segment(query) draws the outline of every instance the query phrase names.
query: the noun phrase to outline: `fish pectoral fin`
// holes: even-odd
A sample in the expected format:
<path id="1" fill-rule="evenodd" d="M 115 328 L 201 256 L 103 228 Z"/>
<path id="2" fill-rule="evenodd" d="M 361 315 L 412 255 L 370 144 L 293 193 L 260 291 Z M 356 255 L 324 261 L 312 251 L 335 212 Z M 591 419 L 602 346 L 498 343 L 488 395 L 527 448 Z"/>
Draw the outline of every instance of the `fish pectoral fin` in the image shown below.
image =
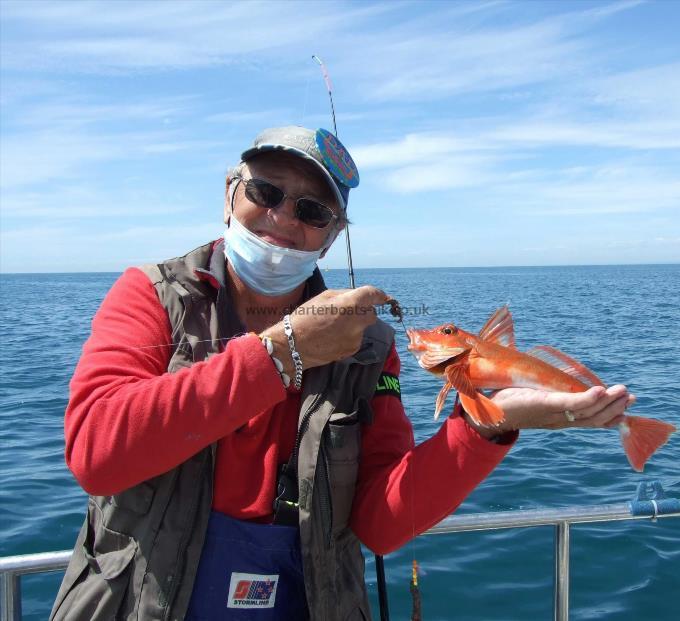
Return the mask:
<path id="1" fill-rule="evenodd" d="M 418 362 L 421 367 L 427 370 L 434 368 L 442 363 L 457 357 L 466 350 L 464 348 L 456 347 L 446 347 L 426 351 L 419 357 Z"/>
<path id="2" fill-rule="evenodd" d="M 469 376 L 467 361 L 471 352 L 467 352 L 465 356 L 458 362 L 448 366 L 445 370 L 445 375 L 449 383 L 457 390 L 462 406 L 475 423 L 484 426 L 496 426 L 505 420 L 505 415 L 502 409 L 480 392 L 476 390 Z"/>
<path id="3" fill-rule="evenodd" d="M 476 392 L 473 398 L 463 393 L 459 393 L 462 406 L 475 423 L 487 427 L 496 426 L 505 420 L 505 415 L 502 409 L 480 392 Z"/>
<path id="4" fill-rule="evenodd" d="M 542 361 L 575 378 L 590 387 L 595 386 L 606 386 L 597 376 L 584 365 L 561 351 L 553 347 L 545 345 L 540 345 L 532 348 L 525 352 L 526 354 Z"/>
<path id="5" fill-rule="evenodd" d="M 496 311 L 479 332 L 479 338 L 485 341 L 512 348 L 516 348 L 514 333 L 514 326 L 512 316 L 506 304 Z"/>
<path id="6" fill-rule="evenodd" d="M 443 407 L 448 394 L 452 387 L 452 383 L 446 382 L 440 391 L 437 397 L 435 407 L 434 420 L 437 420 Z"/>
<path id="7" fill-rule="evenodd" d="M 470 379 L 467 369 L 468 368 L 467 361 L 469 349 L 465 356 L 447 367 L 444 372 L 448 381 L 456 390 L 460 394 L 464 394 L 472 397 L 477 394 L 477 392 Z"/>

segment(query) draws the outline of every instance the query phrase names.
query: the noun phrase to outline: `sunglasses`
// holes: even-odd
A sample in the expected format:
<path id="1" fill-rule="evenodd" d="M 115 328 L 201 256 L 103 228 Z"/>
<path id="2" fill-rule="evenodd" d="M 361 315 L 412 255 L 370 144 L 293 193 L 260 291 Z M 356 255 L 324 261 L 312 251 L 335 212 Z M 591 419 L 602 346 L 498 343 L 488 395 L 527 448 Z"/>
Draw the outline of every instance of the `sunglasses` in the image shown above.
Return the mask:
<path id="1" fill-rule="evenodd" d="M 244 183 L 246 197 L 252 202 L 263 208 L 276 209 L 280 207 L 288 196 L 281 189 L 269 182 L 258 178 L 245 179 L 241 177 L 235 177 Z M 295 200 L 295 217 L 310 227 L 322 229 L 326 227 L 334 220 L 338 218 L 331 208 L 313 199 L 301 197 Z"/>

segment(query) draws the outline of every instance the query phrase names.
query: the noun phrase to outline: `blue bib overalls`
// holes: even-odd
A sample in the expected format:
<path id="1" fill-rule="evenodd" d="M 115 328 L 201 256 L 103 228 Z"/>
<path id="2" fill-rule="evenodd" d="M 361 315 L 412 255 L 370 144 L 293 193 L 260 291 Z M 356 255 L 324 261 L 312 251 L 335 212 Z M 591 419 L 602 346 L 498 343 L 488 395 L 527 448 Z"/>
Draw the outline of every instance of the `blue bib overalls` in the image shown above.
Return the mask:
<path id="1" fill-rule="evenodd" d="M 306 620 L 308 616 L 302 566 L 298 527 L 273 524 L 260 524 L 237 520 L 213 510 L 210 517 L 204 545 L 187 614 L 186 621 L 207 621 L 228 620 L 241 621 Z"/>

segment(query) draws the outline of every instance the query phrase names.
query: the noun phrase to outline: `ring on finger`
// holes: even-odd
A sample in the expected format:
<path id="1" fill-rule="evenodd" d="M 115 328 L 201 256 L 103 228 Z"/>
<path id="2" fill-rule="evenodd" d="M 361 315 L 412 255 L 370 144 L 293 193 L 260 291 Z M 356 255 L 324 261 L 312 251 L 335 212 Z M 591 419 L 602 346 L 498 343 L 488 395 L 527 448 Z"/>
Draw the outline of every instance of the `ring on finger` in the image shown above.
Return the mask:
<path id="1" fill-rule="evenodd" d="M 576 418 L 574 414 L 571 410 L 566 410 L 565 409 L 564 414 L 566 418 L 569 422 L 574 422 Z"/>

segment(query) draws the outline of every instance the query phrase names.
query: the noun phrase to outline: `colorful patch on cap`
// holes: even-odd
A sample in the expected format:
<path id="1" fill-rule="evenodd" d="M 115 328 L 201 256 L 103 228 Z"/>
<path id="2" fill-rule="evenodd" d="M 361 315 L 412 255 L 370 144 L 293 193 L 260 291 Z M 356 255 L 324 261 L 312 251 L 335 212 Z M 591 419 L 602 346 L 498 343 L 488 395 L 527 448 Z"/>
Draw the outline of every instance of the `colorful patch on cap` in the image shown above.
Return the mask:
<path id="1" fill-rule="evenodd" d="M 356 166 L 346 149 L 336 137 L 325 129 L 318 129 L 316 132 L 316 145 L 320 153 L 327 168 L 338 181 L 349 188 L 356 188 L 359 184 L 359 174 Z"/>

